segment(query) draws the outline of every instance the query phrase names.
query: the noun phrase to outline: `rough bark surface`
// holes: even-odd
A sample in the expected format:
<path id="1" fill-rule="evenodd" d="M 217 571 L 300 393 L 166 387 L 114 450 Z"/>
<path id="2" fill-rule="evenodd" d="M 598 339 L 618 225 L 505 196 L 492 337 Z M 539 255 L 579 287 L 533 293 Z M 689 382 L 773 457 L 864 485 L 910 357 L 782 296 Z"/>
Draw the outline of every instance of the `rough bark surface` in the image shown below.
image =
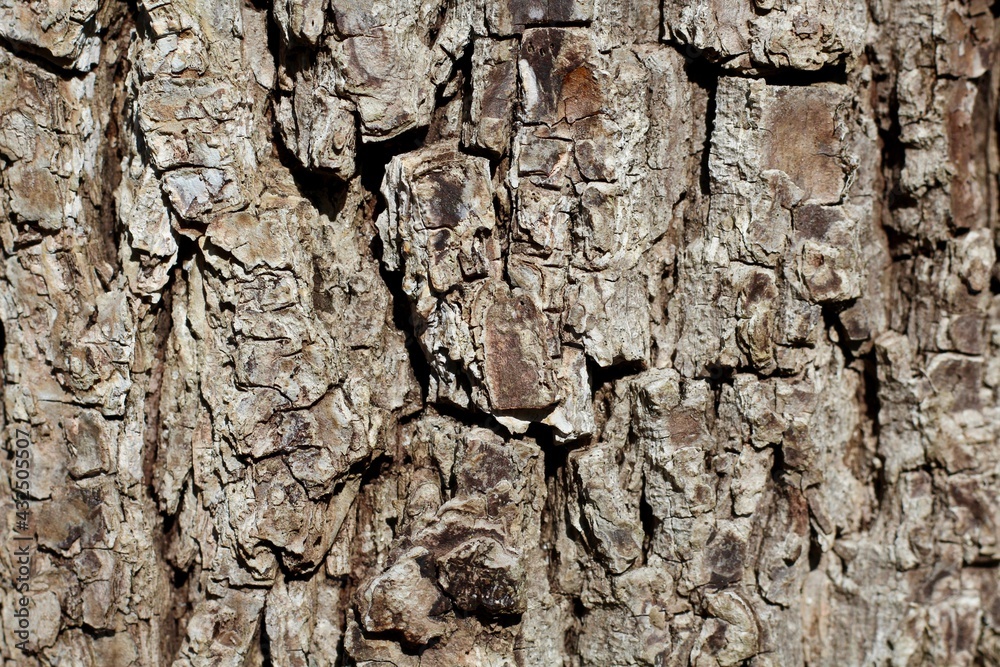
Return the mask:
<path id="1" fill-rule="evenodd" d="M 4 449 L 0 521 L 0 663 L 51 666 L 500 667 L 1000 665 L 1000 275 L 996 263 L 998 147 L 998 8 L 982 0 L 488 0 L 0 0 L 0 215 Z M 30 503 L 17 502 L 21 441 L 30 441 Z M 30 586 L 20 590 L 15 535 L 31 538 Z M 30 600 L 30 637 L 18 635 L 22 597 Z"/>

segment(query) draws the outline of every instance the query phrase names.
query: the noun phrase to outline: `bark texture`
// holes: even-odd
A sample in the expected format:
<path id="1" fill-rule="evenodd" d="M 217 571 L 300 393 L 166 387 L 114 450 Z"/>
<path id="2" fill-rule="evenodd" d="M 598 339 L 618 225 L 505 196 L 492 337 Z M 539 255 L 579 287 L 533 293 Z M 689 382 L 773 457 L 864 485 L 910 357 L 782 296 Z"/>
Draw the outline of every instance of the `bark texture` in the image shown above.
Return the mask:
<path id="1" fill-rule="evenodd" d="M 4 474 L 0 475 L 0 578 L 17 581 L 16 533 L 33 539 L 28 593 L 5 582 L 0 599 L 0 663 L 49 666 L 502 667 L 1000 665 L 1000 281 L 996 260 L 998 147 L 997 7 L 982 0 L 258 0 L 0 0 L 0 315 L 3 325 Z M 19 437 L 31 442 L 30 512 L 16 505 Z M 30 638 L 22 642 L 16 611 L 30 598 Z"/>

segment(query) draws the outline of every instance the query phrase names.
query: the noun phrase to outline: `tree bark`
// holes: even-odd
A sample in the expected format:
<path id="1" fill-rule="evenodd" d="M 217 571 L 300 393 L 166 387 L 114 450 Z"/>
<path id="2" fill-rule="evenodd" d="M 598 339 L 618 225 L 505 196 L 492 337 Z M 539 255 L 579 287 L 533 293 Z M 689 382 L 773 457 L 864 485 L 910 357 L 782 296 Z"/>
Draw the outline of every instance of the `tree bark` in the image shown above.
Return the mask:
<path id="1" fill-rule="evenodd" d="M 3 664 L 67 666 L 689 666 L 1000 665 L 1000 276 L 996 261 L 998 146 L 997 8 L 979 0 L 686 0 L 136 0 L 0 0 L 0 215 L 4 449 L 0 522 L 0 653 Z"/>

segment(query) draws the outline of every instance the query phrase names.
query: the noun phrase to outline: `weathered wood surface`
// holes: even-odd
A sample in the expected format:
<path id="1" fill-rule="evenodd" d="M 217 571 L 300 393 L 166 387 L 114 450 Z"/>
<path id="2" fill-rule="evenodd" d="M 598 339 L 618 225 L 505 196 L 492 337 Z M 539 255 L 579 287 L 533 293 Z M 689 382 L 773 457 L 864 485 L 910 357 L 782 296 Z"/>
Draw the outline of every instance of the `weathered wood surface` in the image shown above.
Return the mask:
<path id="1" fill-rule="evenodd" d="M 490 667 L 1000 665 L 1000 276 L 996 264 L 998 145 L 997 7 L 975 0 L 512 0 L 85 0 L 0 0 L 0 218 L 5 464 L 0 480 L 2 664 L 67 666 Z M 16 439 L 31 435 L 30 639 L 18 638 Z"/>

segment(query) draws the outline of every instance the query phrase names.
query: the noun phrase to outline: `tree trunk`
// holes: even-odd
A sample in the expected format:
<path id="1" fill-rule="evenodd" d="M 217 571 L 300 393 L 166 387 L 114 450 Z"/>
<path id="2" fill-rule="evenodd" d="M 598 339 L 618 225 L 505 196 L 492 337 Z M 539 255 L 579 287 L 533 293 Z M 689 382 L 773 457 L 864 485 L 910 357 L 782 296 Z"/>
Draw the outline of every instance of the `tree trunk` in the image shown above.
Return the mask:
<path id="1" fill-rule="evenodd" d="M 3 664 L 78 666 L 687 666 L 1000 665 L 1000 274 L 996 267 L 998 140 L 997 8 L 979 0 L 685 0 L 243 0 L 0 0 L 0 213 L 4 447 L 0 619 Z"/>

